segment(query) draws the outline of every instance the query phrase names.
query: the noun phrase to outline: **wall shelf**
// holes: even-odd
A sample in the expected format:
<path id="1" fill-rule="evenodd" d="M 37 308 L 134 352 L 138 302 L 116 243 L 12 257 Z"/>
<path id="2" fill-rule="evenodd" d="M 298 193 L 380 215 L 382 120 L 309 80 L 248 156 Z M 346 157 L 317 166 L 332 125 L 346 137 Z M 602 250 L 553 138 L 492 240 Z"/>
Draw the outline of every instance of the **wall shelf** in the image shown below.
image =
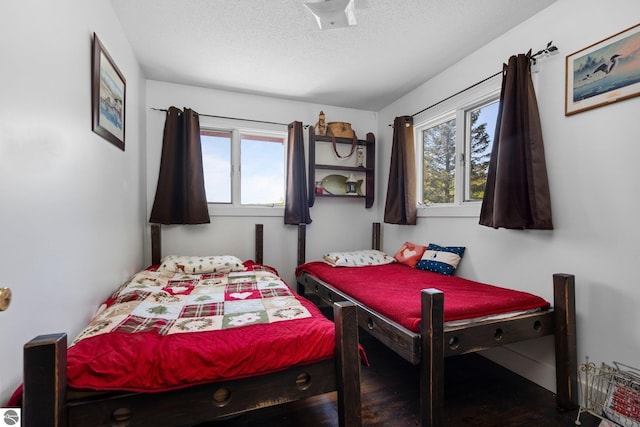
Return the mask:
<path id="1" fill-rule="evenodd" d="M 335 138 L 336 146 L 352 146 L 353 139 L 316 135 L 314 127 L 309 127 L 309 207 L 313 206 L 316 198 L 332 197 L 337 198 L 364 198 L 366 209 L 373 206 L 375 190 L 375 136 L 369 132 L 364 140 L 356 140 L 357 148 L 362 149 L 364 166 L 357 166 L 357 150 L 347 159 L 340 159 L 333 154 L 334 163 L 331 163 L 332 159 L 326 157 L 326 151 L 321 163 L 316 163 L 318 151 L 321 145 L 332 150 L 332 145 Z M 332 193 L 321 184 L 329 178 L 335 187 L 341 184 L 336 182 L 333 172 L 341 176 L 353 174 L 358 177 L 362 177 L 362 182 L 358 187 L 362 194 L 342 194 L 339 189 Z"/>

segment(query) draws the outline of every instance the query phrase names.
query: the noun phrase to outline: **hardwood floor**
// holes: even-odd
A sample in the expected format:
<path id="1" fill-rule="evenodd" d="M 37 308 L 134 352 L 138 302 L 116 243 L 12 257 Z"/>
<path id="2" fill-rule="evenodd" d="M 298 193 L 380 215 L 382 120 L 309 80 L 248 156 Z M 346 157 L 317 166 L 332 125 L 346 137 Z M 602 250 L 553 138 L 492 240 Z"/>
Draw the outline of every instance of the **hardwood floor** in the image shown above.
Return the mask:
<path id="1" fill-rule="evenodd" d="M 512 427 L 521 426 L 552 427 L 575 426 L 577 411 L 561 412 L 556 409 L 555 395 L 548 391 L 477 354 L 469 354 L 445 359 L 445 427 Z M 375 340 L 365 332 L 360 331 L 360 340 L 368 355 L 370 367 L 362 367 L 362 407 L 364 426 L 383 426 L 412 427 L 419 426 L 418 369 Z M 299 402 L 263 409 L 222 421 L 205 423 L 199 427 L 326 427 L 338 425 L 334 392 Z M 599 420 L 582 415 L 582 427 L 596 427 Z"/>

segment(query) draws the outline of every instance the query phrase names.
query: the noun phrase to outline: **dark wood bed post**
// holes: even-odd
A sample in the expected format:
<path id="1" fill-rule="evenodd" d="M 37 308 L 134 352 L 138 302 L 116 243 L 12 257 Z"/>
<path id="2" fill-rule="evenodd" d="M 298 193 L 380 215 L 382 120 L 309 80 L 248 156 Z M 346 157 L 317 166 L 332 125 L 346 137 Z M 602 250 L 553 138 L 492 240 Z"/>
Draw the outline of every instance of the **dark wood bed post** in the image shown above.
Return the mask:
<path id="1" fill-rule="evenodd" d="M 336 375 L 338 394 L 338 410 L 340 427 L 362 426 L 360 382 L 360 358 L 358 346 L 358 331 L 357 308 L 355 303 L 343 301 L 334 303 L 334 320 L 336 331 Z"/>
<path id="2" fill-rule="evenodd" d="M 376 250 L 380 250 L 381 248 L 381 225 L 378 221 L 373 223 L 372 234 L 372 249 Z"/>
<path id="3" fill-rule="evenodd" d="M 301 265 L 305 263 L 306 255 L 306 224 L 298 224 L 298 240 L 297 245 L 298 243 L 297 252 L 297 265 Z"/>
<path id="4" fill-rule="evenodd" d="M 23 399 L 23 419 L 25 427 L 66 427 L 66 391 L 67 379 L 66 375 L 67 337 L 66 333 L 59 333 L 39 336 L 24 345 Z"/>
<path id="5" fill-rule="evenodd" d="M 577 374 L 577 344 L 575 298 L 575 277 L 569 274 L 557 273 L 553 275 L 554 297 L 555 339 L 556 371 L 557 402 L 559 407 L 566 410 L 575 409 L 578 405 Z"/>
<path id="6" fill-rule="evenodd" d="M 263 236 L 264 236 L 263 232 L 264 228 L 263 224 L 255 224 L 255 262 L 258 264 L 263 264 Z"/>
<path id="7" fill-rule="evenodd" d="M 297 252 L 297 267 L 305 263 L 306 253 L 306 224 L 299 224 L 298 227 Z M 297 282 L 297 294 L 304 296 L 305 294 L 305 286 L 299 282 Z"/>
<path id="8" fill-rule="evenodd" d="M 421 341 L 420 376 L 420 414 L 423 427 L 443 427 L 444 385 L 444 293 L 436 289 L 426 289 L 421 292 L 421 304 L 422 308 L 421 319 Z"/>
<path id="9" fill-rule="evenodd" d="M 152 265 L 160 264 L 161 260 L 161 225 L 156 223 L 151 223 L 151 261 Z"/>

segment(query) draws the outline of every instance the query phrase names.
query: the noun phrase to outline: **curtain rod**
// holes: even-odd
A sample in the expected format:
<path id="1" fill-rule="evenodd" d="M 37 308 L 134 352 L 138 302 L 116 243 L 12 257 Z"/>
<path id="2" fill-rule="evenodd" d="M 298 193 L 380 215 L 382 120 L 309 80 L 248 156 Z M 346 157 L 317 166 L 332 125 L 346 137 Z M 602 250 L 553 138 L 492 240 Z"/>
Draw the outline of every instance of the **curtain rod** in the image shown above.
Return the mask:
<path id="1" fill-rule="evenodd" d="M 260 123 L 277 125 L 288 126 L 289 124 L 277 122 L 258 120 L 242 118 L 224 116 L 198 113 L 199 116 L 204 116 L 208 117 L 225 119 L 245 121 Z M 167 109 L 155 108 L 152 107 L 151 110 L 167 112 Z"/>
<path id="2" fill-rule="evenodd" d="M 473 88 L 503 73 L 503 71 L 500 71 L 475 83 L 433 104 L 411 115 L 412 118 L 444 102 Z M 536 60 L 535 58 L 541 55 L 546 54 L 552 54 L 557 53 L 558 49 L 553 43 L 554 42 L 550 41 L 545 48 L 530 56 L 530 61 L 531 59 L 535 65 Z M 389 124 L 389 126 L 393 126 L 393 124 Z"/>

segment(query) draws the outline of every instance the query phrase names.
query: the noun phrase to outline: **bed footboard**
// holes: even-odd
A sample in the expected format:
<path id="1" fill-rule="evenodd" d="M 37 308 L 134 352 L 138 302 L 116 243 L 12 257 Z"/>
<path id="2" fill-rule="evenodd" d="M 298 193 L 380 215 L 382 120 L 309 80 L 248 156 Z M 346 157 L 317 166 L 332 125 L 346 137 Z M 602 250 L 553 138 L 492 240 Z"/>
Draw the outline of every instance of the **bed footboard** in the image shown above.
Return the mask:
<path id="1" fill-rule="evenodd" d="M 555 346 L 557 405 L 561 410 L 571 410 L 578 407 L 575 293 L 575 276 L 557 272 L 553 276 L 554 298 L 553 311 L 521 316 L 513 320 L 490 322 L 471 328 L 467 328 L 463 335 L 458 334 L 464 330 L 445 330 L 443 322 L 444 294 L 436 289 L 422 290 L 422 311 L 421 350 L 422 356 L 420 362 L 421 376 L 420 380 L 421 400 L 420 404 L 422 427 L 443 427 L 444 385 L 444 357 L 491 347 L 491 345 L 473 341 L 474 336 L 481 337 L 495 330 L 494 335 L 501 345 L 547 335 L 554 334 Z M 508 322 L 513 324 L 508 329 L 501 326 Z M 467 338 L 471 338 L 470 343 L 466 343 Z"/>
<path id="2" fill-rule="evenodd" d="M 361 426 L 360 381 L 360 363 L 358 345 L 357 314 L 355 305 L 345 302 L 334 304 L 336 336 L 336 358 L 259 376 L 199 385 L 179 390 L 155 393 L 111 392 L 84 392 L 67 390 L 66 368 L 67 336 L 63 333 L 38 336 L 24 346 L 23 418 L 25 427 L 52 427 L 75 426 L 110 427 L 115 425 L 138 426 L 167 426 L 195 424 L 268 406 L 280 404 L 337 390 L 337 400 L 340 427 Z"/>

